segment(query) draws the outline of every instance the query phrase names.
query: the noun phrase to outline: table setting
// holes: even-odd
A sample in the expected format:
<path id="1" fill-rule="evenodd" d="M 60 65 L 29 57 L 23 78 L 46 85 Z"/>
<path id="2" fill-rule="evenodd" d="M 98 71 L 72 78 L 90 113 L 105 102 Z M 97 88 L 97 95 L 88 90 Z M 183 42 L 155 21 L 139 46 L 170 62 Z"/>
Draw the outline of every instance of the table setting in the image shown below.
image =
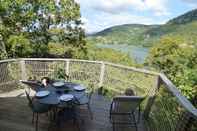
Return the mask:
<path id="1" fill-rule="evenodd" d="M 85 95 L 85 86 L 84 86 L 80 84 L 69 82 L 57 81 L 45 88 L 39 88 L 39 89 L 36 93 L 36 95 L 35 95 L 39 102 L 43 104 L 56 105 L 63 103 L 61 102 L 66 102 L 74 100 L 79 101 L 81 97 L 84 97 Z"/>

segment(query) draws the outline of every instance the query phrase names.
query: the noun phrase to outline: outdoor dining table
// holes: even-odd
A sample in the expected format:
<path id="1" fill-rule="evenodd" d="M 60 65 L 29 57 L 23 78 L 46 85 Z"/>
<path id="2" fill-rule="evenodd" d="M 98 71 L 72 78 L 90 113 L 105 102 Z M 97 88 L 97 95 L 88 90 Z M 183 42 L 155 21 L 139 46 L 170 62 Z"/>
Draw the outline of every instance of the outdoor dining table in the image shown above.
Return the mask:
<path id="1" fill-rule="evenodd" d="M 54 105 L 62 105 L 60 104 L 67 102 L 65 101 L 60 100 L 61 95 L 68 94 L 73 95 L 73 100 L 74 100 L 80 103 L 81 102 L 83 102 L 84 97 L 87 97 L 85 92 L 85 88 L 84 86 L 84 90 L 75 90 L 74 87 L 77 86 L 82 86 L 82 85 L 74 83 L 68 82 L 64 82 L 64 85 L 60 87 L 56 87 L 52 85 L 54 84 L 49 85 L 46 87 L 38 88 L 37 92 L 44 91 L 49 91 L 49 94 L 47 96 L 41 97 L 37 97 L 37 100 L 40 102 L 38 103 L 50 105 L 56 106 Z"/>
<path id="2" fill-rule="evenodd" d="M 83 100 L 88 99 L 88 98 L 85 91 L 85 87 L 82 85 L 75 83 L 68 82 L 64 82 L 64 84 L 63 85 L 58 87 L 53 84 L 51 84 L 46 87 L 40 87 L 36 90 L 36 94 L 40 92 L 45 91 L 49 92 L 49 94 L 43 97 L 37 97 L 36 95 L 36 99 L 37 99 L 39 103 L 49 105 L 52 107 L 52 111 L 53 111 L 51 118 L 50 116 L 51 121 L 55 121 L 56 125 L 59 126 L 61 125 L 63 121 L 70 120 L 76 120 L 78 115 L 77 114 L 76 110 L 73 107 L 73 105 L 83 103 Z M 67 101 L 68 100 L 61 100 L 60 97 L 64 95 L 72 95 L 73 97 L 73 98 Z M 76 87 L 80 87 L 80 90 L 76 90 L 75 86 Z M 57 110 L 58 109 L 60 110 Z"/>

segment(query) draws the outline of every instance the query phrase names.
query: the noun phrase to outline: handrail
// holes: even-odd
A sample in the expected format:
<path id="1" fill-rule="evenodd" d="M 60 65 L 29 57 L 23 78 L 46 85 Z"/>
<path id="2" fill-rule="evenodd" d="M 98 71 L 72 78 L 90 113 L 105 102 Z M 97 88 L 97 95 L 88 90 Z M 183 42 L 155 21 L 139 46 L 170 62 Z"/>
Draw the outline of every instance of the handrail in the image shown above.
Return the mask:
<path id="1" fill-rule="evenodd" d="M 25 60 L 38 61 L 44 61 L 42 60 L 49 61 L 68 61 L 66 60 L 71 61 L 75 61 L 78 62 L 76 61 L 81 62 L 94 63 L 102 64 L 101 63 L 103 62 L 101 61 L 95 61 L 89 60 L 75 59 L 74 59 L 60 58 L 18 58 L 21 60 Z"/>
<path id="2" fill-rule="evenodd" d="M 152 75 L 159 76 L 159 73 L 153 71 L 149 71 L 145 69 L 143 69 L 132 67 L 122 65 L 118 64 L 116 64 L 108 62 L 104 62 L 104 63 L 112 66 L 126 69 L 131 70 L 135 72 L 138 72 L 147 74 Z"/>
<path id="3" fill-rule="evenodd" d="M 189 112 L 196 118 L 197 118 L 197 110 L 189 101 L 186 97 L 184 97 L 176 87 L 164 74 L 155 72 L 154 71 L 150 71 L 143 69 L 121 65 L 108 62 L 98 61 L 85 60 L 71 59 L 65 59 L 47 58 L 17 58 L 19 59 L 14 59 L 0 60 L 0 64 L 3 63 L 7 62 L 20 61 L 29 61 L 27 60 L 34 61 L 71 61 L 82 62 L 93 63 L 110 65 L 110 66 L 122 68 L 130 70 L 137 72 L 143 73 L 151 75 L 159 76 L 161 80 L 166 86 L 165 86 L 177 99 L 180 104 Z"/>
<path id="4" fill-rule="evenodd" d="M 59 59 L 53 58 L 20 58 L 20 60 L 25 60 L 40 61 L 44 61 L 42 60 L 49 61 L 53 60 L 58 61 L 67 61 L 65 60 L 74 61 L 84 62 L 91 63 L 95 63 L 102 64 L 102 63 L 110 65 L 116 67 L 124 68 L 127 69 L 137 72 L 145 73 L 146 74 L 159 76 L 159 73 L 153 71 L 149 71 L 145 69 L 136 68 L 134 67 L 126 66 L 118 64 L 110 63 L 112 62 L 100 61 L 85 60 L 77 59 L 67 59 L 57 58 Z"/>
<path id="5" fill-rule="evenodd" d="M 5 60 L 0 60 L 0 63 L 4 63 L 9 62 L 18 61 L 18 59 L 7 59 Z"/>
<path id="6" fill-rule="evenodd" d="M 186 109 L 187 109 L 187 111 L 193 114 L 196 118 L 197 120 L 197 110 L 186 97 L 184 97 L 181 93 L 176 87 L 165 75 L 160 73 L 160 74 L 159 76 L 162 81 L 166 86 L 164 87 L 168 88 L 169 91 L 170 89 L 170 93 L 171 91 L 173 95 L 177 97 L 175 98 L 177 98 L 179 103 Z"/>

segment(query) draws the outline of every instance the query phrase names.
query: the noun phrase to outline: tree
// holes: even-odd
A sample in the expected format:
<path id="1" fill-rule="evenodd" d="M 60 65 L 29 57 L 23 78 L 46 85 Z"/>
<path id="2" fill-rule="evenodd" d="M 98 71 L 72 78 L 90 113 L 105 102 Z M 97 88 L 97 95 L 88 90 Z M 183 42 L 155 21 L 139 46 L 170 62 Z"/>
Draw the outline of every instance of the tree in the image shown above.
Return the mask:
<path id="1" fill-rule="evenodd" d="M 7 42 L 7 47 L 8 45 L 10 49 L 8 53 L 10 55 L 8 56 L 13 58 L 26 56 L 27 57 L 31 56 L 32 52 L 32 50 L 29 40 L 22 35 L 16 36 L 17 35 L 14 35 L 10 36 Z"/>
<path id="2" fill-rule="evenodd" d="M 82 24 L 80 20 L 80 8 L 78 4 L 73 0 L 15 0 L 0 0 L 0 33 L 2 35 L 4 43 L 5 43 L 7 52 L 13 54 L 10 44 L 8 47 L 8 41 L 10 38 L 10 36 L 22 36 L 29 41 L 32 46 L 33 50 L 32 56 L 37 57 L 41 56 L 42 57 L 47 56 L 48 50 L 48 43 L 53 42 L 60 43 L 66 46 L 71 46 L 80 50 L 77 50 L 85 54 L 86 53 L 85 42 L 84 37 L 85 39 L 84 31 L 81 27 Z M 40 48 L 41 48 L 47 51 L 41 51 Z M 53 40 L 55 36 L 57 39 Z M 57 30 L 54 32 L 52 31 Z M 13 55 L 8 55 L 11 56 Z"/>
<path id="3" fill-rule="evenodd" d="M 176 37 L 169 36 L 171 37 L 166 37 L 162 38 L 156 46 L 151 49 L 150 55 L 148 58 L 147 62 L 152 66 L 165 73 L 176 85 L 187 98 L 194 104 L 196 104 L 197 84 L 197 77 L 196 73 L 197 69 L 197 49 L 196 45 L 192 42 L 187 40 L 185 41 L 183 38 L 178 36 Z"/>
<path id="4" fill-rule="evenodd" d="M 96 44 L 91 41 L 89 41 L 88 43 L 87 41 L 88 55 L 88 59 L 93 60 L 107 61 L 110 62 L 120 64 L 132 66 L 134 65 L 137 66 L 137 64 L 135 64 L 134 60 L 127 54 L 122 53 L 118 51 L 112 49 L 102 48 L 98 48 L 94 45 Z"/>
<path id="5" fill-rule="evenodd" d="M 148 58 L 147 62 L 152 66 L 162 71 L 168 76 L 182 93 L 182 94 L 188 98 L 195 107 L 197 107 L 197 73 L 196 75 L 197 69 L 197 46 L 195 42 L 195 36 L 194 38 L 194 42 L 193 39 L 188 40 L 183 36 L 168 36 L 163 38 L 162 38 L 156 46 L 152 48 L 150 55 Z M 180 130 L 188 130 L 188 131 L 192 130 L 196 130 L 196 128 L 192 126 L 195 125 L 194 117 L 190 116 L 188 112 L 183 111 L 180 115 L 181 119 L 181 121 L 177 119 L 178 122 L 177 127 L 181 126 Z M 168 101 L 173 101 L 171 98 L 163 96 L 163 102 Z M 173 105 L 171 110 L 175 109 L 175 113 L 181 113 L 179 112 L 181 111 L 177 112 L 177 107 Z"/>

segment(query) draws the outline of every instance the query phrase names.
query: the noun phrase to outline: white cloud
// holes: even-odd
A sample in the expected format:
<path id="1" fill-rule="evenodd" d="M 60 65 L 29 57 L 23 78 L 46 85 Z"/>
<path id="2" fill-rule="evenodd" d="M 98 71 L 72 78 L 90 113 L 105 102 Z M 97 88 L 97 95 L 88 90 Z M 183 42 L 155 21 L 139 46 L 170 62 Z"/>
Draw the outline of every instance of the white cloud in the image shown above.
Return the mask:
<path id="1" fill-rule="evenodd" d="M 95 10 L 103 11 L 107 13 L 117 13 L 128 10 L 130 8 L 139 8 L 139 9 L 143 8 L 143 4 L 138 0 L 139 1 L 129 0 L 112 0 L 114 1 L 110 0 L 99 0 L 101 1 L 96 1 L 92 4 L 92 8 L 97 9 Z"/>
<path id="2" fill-rule="evenodd" d="M 167 15 L 171 14 L 168 12 L 167 5 L 167 0 L 145 0 L 145 2 L 144 3 L 147 8 L 145 9 L 153 10 L 155 14 L 156 15 L 160 16 L 163 15 Z"/>
<path id="3" fill-rule="evenodd" d="M 127 12 L 128 10 L 143 11 L 151 11 L 156 15 L 168 15 L 169 13 L 167 9 L 167 1 L 169 0 L 93 0 L 95 1 L 89 0 L 75 0 L 82 5 L 82 4 L 87 6 L 87 8 L 91 8 L 96 10 L 101 11 L 108 13 L 114 13 Z"/>
<path id="4" fill-rule="evenodd" d="M 77 2 L 81 5 L 81 9 L 83 10 L 82 16 L 82 20 L 84 23 L 85 28 L 88 33 L 96 32 L 112 26 L 117 25 L 132 23 L 149 24 L 155 24 L 164 23 L 159 20 L 155 21 L 152 16 L 152 18 L 148 17 L 145 15 L 143 15 L 143 13 L 149 11 L 153 14 L 157 16 L 166 15 L 170 14 L 169 13 L 166 7 L 166 4 L 167 0 L 93 0 L 95 1 L 89 0 L 74 0 Z M 141 13 L 141 15 L 138 14 Z"/>

